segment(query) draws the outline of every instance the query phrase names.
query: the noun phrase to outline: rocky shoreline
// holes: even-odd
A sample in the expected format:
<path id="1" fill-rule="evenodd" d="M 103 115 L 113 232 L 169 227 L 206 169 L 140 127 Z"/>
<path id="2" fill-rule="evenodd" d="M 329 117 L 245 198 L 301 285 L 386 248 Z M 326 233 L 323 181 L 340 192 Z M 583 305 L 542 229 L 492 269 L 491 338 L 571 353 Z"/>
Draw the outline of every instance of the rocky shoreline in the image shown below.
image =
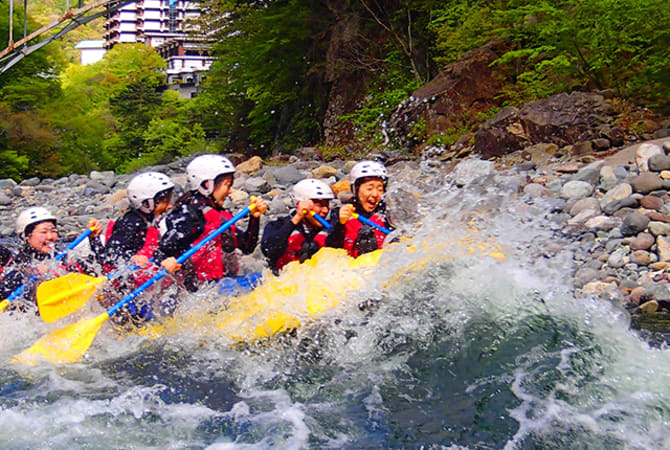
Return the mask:
<path id="1" fill-rule="evenodd" d="M 477 159 L 466 159 L 457 164 L 451 176 L 457 186 L 488 176 L 496 170 L 514 172 L 520 180 L 517 194 L 531 200 L 541 198 L 551 199 L 554 206 L 547 217 L 558 236 L 573 243 L 576 268 L 573 279 L 576 296 L 595 295 L 631 307 L 639 307 L 648 313 L 670 307 L 670 139 L 663 138 L 626 147 L 604 158 L 587 163 L 552 159 L 535 152 L 520 162 L 514 154 L 495 162 Z M 70 241 L 84 229 L 90 217 L 96 217 L 104 222 L 120 215 L 128 206 L 124 189 L 132 175 L 117 175 L 112 172 L 91 172 L 88 176 L 74 175 L 55 180 L 27 179 L 18 184 L 8 179 L 0 180 L 0 243 L 18 249 L 13 225 L 17 214 L 26 207 L 40 205 L 48 207 L 59 219 L 62 241 Z M 316 160 L 301 160 L 294 156 L 284 165 L 265 164 L 258 156 L 238 163 L 233 191 L 226 204 L 233 212 L 249 202 L 249 195 L 264 195 L 270 207 L 262 223 L 287 213 L 293 205 L 288 192 L 294 183 L 308 176 L 322 179 L 333 186 L 340 200 L 346 201 L 348 194 L 347 172 L 355 162 L 339 160 L 327 163 Z M 392 154 L 382 154 L 394 179 L 409 178 L 424 165 L 442 168 L 438 171 L 443 177 L 448 171 L 438 159 L 407 160 Z M 146 168 L 162 171 L 171 177 L 180 191 L 186 184 L 184 169 L 190 158 L 184 158 L 165 165 Z M 416 206 L 402 198 L 412 194 L 404 191 L 390 200 L 400 220 L 411 217 Z M 262 261 L 259 249 L 252 257 Z"/>
<path id="2" fill-rule="evenodd" d="M 554 177 L 535 176 L 523 191 L 532 196 L 551 196 L 559 198 L 564 202 L 562 209 L 553 219 L 564 225 L 561 231 L 566 237 L 582 242 L 574 256 L 579 268 L 574 275 L 574 285 L 578 294 L 587 295 L 591 294 L 617 301 L 626 306 L 641 306 L 645 312 L 653 312 L 670 304 L 670 285 L 667 280 L 670 269 L 670 173 L 670 140 L 664 138 L 627 147 L 608 157 L 580 167 L 572 164 L 553 166 Z"/>

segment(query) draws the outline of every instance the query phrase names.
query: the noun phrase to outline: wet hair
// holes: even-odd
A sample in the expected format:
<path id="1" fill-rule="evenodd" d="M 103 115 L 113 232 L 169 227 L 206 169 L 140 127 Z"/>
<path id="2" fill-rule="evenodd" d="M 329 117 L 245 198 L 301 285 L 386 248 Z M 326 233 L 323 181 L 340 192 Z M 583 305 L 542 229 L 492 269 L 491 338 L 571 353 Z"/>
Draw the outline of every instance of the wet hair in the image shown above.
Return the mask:
<path id="1" fill-rule="evenodd" d="M 196 190 L 185 191 L 181 196 L 180 195 L 174 203 L 174 208 L 176 209 L 180 208 L 184 204 L 188 205 L 191 201 L 191 200 L 195 195 L 198 191 Z"/>

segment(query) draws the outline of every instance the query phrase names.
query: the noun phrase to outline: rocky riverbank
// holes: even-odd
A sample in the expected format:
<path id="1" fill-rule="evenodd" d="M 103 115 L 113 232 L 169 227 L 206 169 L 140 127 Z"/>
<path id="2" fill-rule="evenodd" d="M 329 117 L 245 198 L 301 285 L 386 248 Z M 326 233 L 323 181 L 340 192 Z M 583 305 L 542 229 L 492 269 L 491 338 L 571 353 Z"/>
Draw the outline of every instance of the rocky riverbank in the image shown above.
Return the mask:
<path id="1" fill-rule="evenodd" d="M 389 167 L 392 179 L 413 180 L 419 175 L 438 185 L 450 179 L 456 190 L 476 180 L 483 183 L 495 173 L 506 173 L 516 180 L 516 196 L 528 202 L 544 199 L 551 200 L 551 211 L 546 217 L 558 240 L 568 240 L 572 245 L 577 269 L 573 277 L 576 296 L 596 295 L 632 307 L 640 305 L 646 311 L 652 312 L 670 306 L 670 139 L 664 138 L 627 147 L 600 159 L 585 163 L 548 157 L 537 149 L 520 159 L 516 153 L 495 162 L 476 159 L 462 160 L 451 172 L 437 159 L 408 160 L 393 154 L 380 154 Z M 0 180 L 0 237 L 3 243 L 18 248 L 14 228 L 15 216 L 26 207 L 37 205 L 46 206 L 58 216 L 64 242 L 70 240 L 84 229 L 90 217 L 96 217 L 104 222 L 121 214 L 129 206 L 125 197 L 125 187 L 132 175 L 117 175 L 112 172 L 92 172 L 87 176 L 75 175 L 55 180 L 28 179 L 18 184 L 11 180 Z M 286 165 L 265 164 L 258 156 L 239 163 L 233 191 L 226 203 L 233 212 L 249 202 L 249 195 L 263 195 L 269 203 L 268 213 L 263 219 L 264 223 L 288 212 L 293 205 L 289 195 L 292 184 L 306 177 L 321 178 L 333 186 L 341 202 L 348 198 L 347 173 L 355 161 L 336 161 L 300 160 L 294 156 Z M 416 213 L 421 193 L 409 183 L 391 192 L 388 200 L 398 223 L 411 222 Z M 151 167 L 170 175 L 181 191 L 186 184 L 184 169 L 189 160 L 185 158 L 166 165 Z M 253 256 L 258 266 L 263 258 L 258 249 Z"/>
<path id="2" fill-rule="evenodd" d="M 670 140 L 660 139 L 627 147 L 606 158 L 581 166 L 572 164 L 554 165 L 544 169 L 542 174 L 531 176 L 523 191 L 532 197 L 547 196 L 559 198 L 563 203 L 561 210 L 551 219 L 562 225 L 561 234 L 581 243 L 574 255 L 579 267 L 574 276 L 574 285 L 578 294 L 602 296 L 632 306 L 642 305 L 644 311 L 655 312 L 659 307 L 667 307 L 670 303 L 670 285 L 667 280 L 670 269 L 670 162 Z"/>

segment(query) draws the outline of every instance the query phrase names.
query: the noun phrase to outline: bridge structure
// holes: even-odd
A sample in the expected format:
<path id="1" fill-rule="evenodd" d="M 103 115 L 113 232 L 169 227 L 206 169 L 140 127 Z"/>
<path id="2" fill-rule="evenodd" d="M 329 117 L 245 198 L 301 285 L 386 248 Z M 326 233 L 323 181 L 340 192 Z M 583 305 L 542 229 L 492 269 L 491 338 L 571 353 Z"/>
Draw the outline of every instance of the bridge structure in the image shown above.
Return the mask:
<path id="1" fill-rule="evenodd" d="M 8 46 L 0 52 L 0 74 L 5 72 L 28 55 L 76 28 L 100 17 L 114 12 L 121 7 L 136 0 L 94 0 L 88 4 L 84 5 L 83 0 L 79 0 L 78 8 L 74 9 L 67 8 L 66 13 L 58 19 L 51 22 L 28 34 L 27 25 L 27 0 L 23 1 L 24 12 L 23 35 L 19 40 L 14 41 L 13 30 L 13 18 L 14 0 L 9 0 L 9 33 Z"/>

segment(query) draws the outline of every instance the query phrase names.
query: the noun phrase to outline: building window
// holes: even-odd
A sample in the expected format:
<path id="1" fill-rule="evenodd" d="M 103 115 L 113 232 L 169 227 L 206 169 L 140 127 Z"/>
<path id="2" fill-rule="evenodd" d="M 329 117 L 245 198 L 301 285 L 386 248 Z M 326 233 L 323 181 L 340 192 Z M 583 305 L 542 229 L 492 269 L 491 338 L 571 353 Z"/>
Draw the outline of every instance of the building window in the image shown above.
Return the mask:
<path id="1" fill-rule="evenodd" d="M 171 32 L 175 32 L 176 30 L 176 19 L 177 15 L 176 8 L 176 0 L 170 0 L 169 7 L 169 31 Z"/>

